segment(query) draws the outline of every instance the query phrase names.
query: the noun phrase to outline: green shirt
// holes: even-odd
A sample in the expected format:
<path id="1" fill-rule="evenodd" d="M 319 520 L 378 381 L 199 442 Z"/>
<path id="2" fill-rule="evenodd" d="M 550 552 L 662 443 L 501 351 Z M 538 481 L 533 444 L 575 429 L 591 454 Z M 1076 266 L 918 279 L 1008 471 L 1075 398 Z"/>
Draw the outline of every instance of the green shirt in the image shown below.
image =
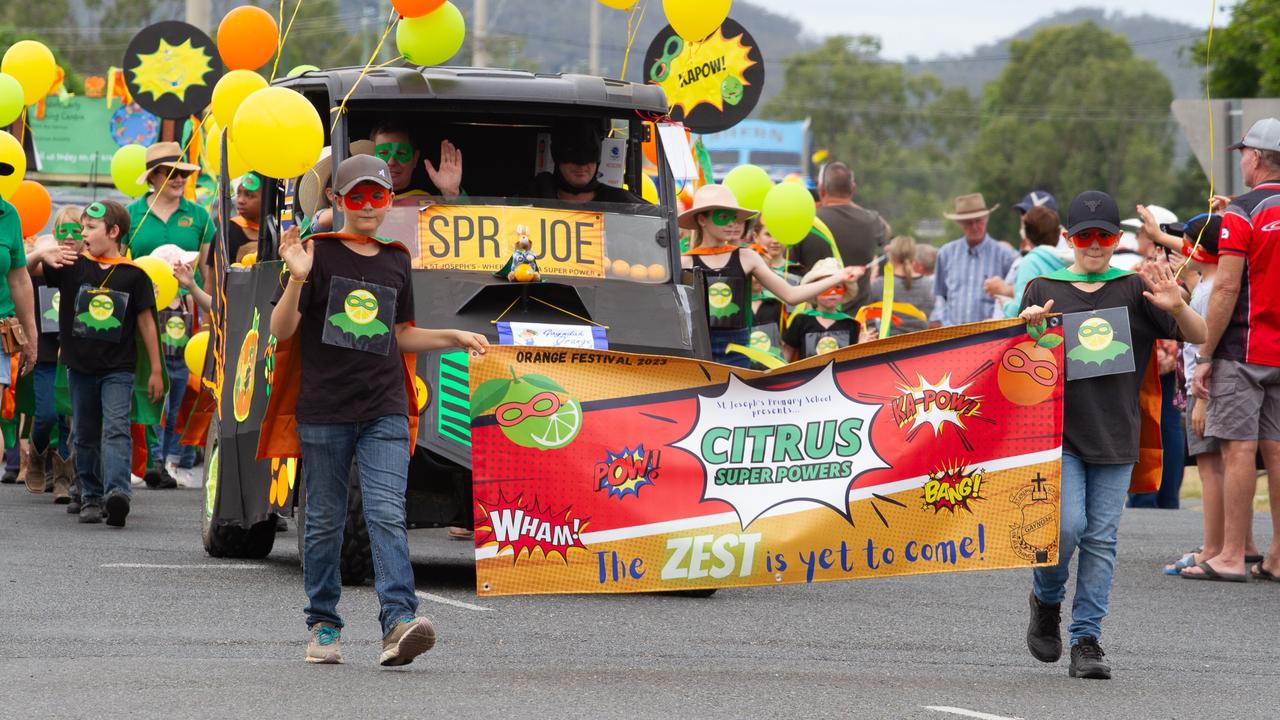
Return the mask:
<path id="1" fill-rule="evenodd" d="M 25 267 L 27 263 L 21 229 L 21 221 L 16 208 L 0 197 L 0 317 L 8 317 L 15 314 L 15 308 L 6 277 L 11 270 Z"/>
<path id="2" fill-rule="evenodd" d="M 177 208 L 165 223 L 149 212 L 149 195 L 132 202 L 128 207 L 131 222 L 130 237 L 126 245 L 134 259 L 152 254 L 156 248 L 166 244 L 174 244 L 186 251 L 201 251 L 214 237 L 215 228 L 207 212 L 199 206 L 185 198 L 181 199 Z"/>

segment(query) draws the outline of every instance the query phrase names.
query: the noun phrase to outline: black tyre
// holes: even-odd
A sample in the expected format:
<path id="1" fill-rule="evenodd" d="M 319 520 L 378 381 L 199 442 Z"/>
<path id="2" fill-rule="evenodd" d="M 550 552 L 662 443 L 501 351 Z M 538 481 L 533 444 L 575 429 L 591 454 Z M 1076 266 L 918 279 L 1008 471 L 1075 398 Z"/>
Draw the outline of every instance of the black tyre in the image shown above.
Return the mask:
<path id="1" fill-rule="evenodd" d="M 344 586 L 358 586 L 373 577 L 373 564 L 370 541 L 363 515 L 362 497 L 356 473 L 353 467 L 349 492 L 347 516 L 339 565 L 341 581 Z M 297 508 L 295 516 L 299 562 L 304 563 L 304 549 L 306 526 L 306 485 L 299 467 L 299 483 L 297 493 Z"/>
<path id="2" fill-rule="evenodd" d="M 202 494 L 202 541 L 207 554 L 214 558 L 257 559 L 265 557 L 270 553 L 274 545 L 276 524 L 274 517 L 246 528 L 228 523 L 214 523 L 213 517 L 221 484 L 219 480 L 219 454 L 216 440 L 211 443 L 206 472 L 205 488 Z M 215 423 L 211 430 L 211 437 L 216 437 L 217 427 Z"/>

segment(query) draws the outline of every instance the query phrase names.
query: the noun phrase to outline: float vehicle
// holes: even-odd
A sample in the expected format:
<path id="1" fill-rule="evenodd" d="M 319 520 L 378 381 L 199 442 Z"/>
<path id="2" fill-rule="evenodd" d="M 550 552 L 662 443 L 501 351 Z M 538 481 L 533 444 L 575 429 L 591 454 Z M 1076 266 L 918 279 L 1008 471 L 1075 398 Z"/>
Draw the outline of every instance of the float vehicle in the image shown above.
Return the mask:
<path id="1" fill-rule="evenodd" d="M 626 185 L 641 188 L 645 118 L 664 115 L 668 104 L 661 88 L 581 75 L 556 75 L 487 69 L 387 67 L 362 74 L 360 68 L 315 71 L 275 83 L 303 93 L 324 119 L 332 169 L 349 155 L 351 142 L 368 138 L 376 123 L 391 118 L 412 130 L 421 155 L 437 163 L 441 140 L 447 138 L 463 152 L 463 196 L 449 203 L 432 197 L 398 197 L 379 234 L 402 242 L 412 254 L 416 321 L 420 326 L 471 330 L 499 343 L 499 320 L 603 327 L 611 350 L 706 358 L 710 355 L 701 277 L 681 272 L 674 200 L 676 189 L 663 153 L 659 151 L 658 204 L 594 203 L 579 205 L 517 196 L 539 170 L 549 169 L 548 139 L 556 124 L 573 120 L 599 123 L 602 132 L 625 143 L 605 142 L 606 154 L 619 149 Z M 278 235 L 300 215 L 292 196 L 296 181 L 266 181 L 256 264 L 219 273 L 225 293 L 205 377 L 224 388 L 206 438 L 206 489 L 202 530 L 205 549 L 216 557 L 262 557 L 273 547 L 276 514 L 297 517 L 302 541 L 306 489 L 295 461 L 256 460 L 260 429 L 273 379 L 275 340 L 269 336 L 270 301 L 283 269 L 277 253 Z M 473 519 L 467 353 L 452 350 L 417 356 L 420 426 L 407 491 L 408 527 L 471 526 Z M 354 469 L 342 564 L 343 582 L 359 583 L 371 576 L 372 564 Z M 521 227 L 531 237 L 543 282 L 512 283 L 493 274 L 509 258 Z M 230 194 L 224 141 L 219 197 Z M 227 249 L 220 238 L 216 251 L 224 268 Z M 220 237 L 225 238 L 228 212 L 221 212 Z"/>

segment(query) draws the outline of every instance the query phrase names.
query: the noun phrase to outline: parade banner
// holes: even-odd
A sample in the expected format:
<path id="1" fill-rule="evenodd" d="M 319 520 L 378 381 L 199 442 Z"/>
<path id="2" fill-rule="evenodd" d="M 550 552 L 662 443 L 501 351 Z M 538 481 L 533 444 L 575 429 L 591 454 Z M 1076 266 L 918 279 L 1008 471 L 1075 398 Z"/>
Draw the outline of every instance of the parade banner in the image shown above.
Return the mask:
<path id="1" fill-rule="evenodd" d="M 1014 319 L 941 329 L 858 345 L 763 373 L 694 360 L 577 349 L 494 347 L 470 364 L 478 593 L 489 594 L 667 591 L 799 583 L 926 573 L 1040 567 L 1057 563 L 1063 386 L 1062 327 L 1031 328 Z"/>
<path id="2" fill-rule="evenodd" d="M 600 278 L 604 276 L 604 218 L 601 213 L 532 208 L 528 207 L 429 205 L 420 210 L 418 228 L 419 248 L 414 257 L 414 267 L 430 269 L 495 272 L 509 260 L 517 240 L 523 237 L 529 239 L 541 273 L 560 276 Z"/>

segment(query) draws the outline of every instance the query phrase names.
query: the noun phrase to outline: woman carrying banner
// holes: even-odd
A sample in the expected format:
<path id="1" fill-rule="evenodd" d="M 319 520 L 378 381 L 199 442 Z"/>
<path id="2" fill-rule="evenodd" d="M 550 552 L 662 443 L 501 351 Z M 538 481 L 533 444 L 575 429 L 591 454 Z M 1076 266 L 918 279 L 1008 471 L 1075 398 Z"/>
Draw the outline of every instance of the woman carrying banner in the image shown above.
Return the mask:
<path id="1" fill-rule="evenodd" d="M 1111 672 L 1099 643 L 1101 622 L 1107 613 L 1116 555 L 1117 529 L 1139 453 L 1140 417 L 1139 397 L 1155 341 L 1162 338 L 1201 342 L 1206 332 L 1204 320 L 1189 307 L 1166 259 L 1148 264 L 1141 275 L 1109 267 L 1120 235 L 1118 207 L 1109 195 L 1095 190 L 1079 194 L 1070 204 L 1068 237 L 1075 255 L 1074 264 L 1027 284 L 1020 318 L 1033 325 L 1044 321 L 1049 312 L 1088 313 L 1122 307 L 1128 316 L 1134 370 L 1068 380 L 1064 392 L 1064 404 L 1060 541 L 1057 566 L 1035 569 L 1027 643 L 1032 655 L 1042 662 L 1055 662 L 1061 657 L 1060 604 L 1064 598 L 1072 555 L 1079 550 L 1075 597 L 1072 611 L 1070 676 L 1110 680 Z M 1085 325 L 1081 325 L 1081 348 L 1085 348 Z"/>
<path id="2" fill-rule="evenodd" d="M 865 267 L 849 267 L 815 282 L 793 286 L 775 272 L 756 251 L 737 245 L 743 233 L 743 223 L 756 214 L 739 206 L 732 191 L 722 185 L 708 184 L 697 191 L 691 208 L 679 216 L 679 227 L 692 231 L 689 250 L 684 253 L 681 267 L 702 269 L 706 276 L 708 312 L 713 361 L 743 368 L 750 367 L 750 360 L 744 355 L 726 351 L 729 344 L 748 345 L 751 325 L 751 278 L 757 280 L 763 288 L 787 304 L 792 305 L 812 299 L 830 288 L 855 281 L 865 273 Z"/>

